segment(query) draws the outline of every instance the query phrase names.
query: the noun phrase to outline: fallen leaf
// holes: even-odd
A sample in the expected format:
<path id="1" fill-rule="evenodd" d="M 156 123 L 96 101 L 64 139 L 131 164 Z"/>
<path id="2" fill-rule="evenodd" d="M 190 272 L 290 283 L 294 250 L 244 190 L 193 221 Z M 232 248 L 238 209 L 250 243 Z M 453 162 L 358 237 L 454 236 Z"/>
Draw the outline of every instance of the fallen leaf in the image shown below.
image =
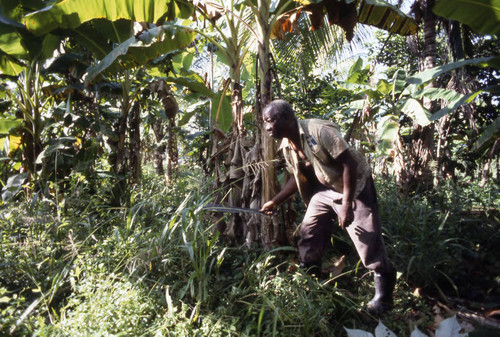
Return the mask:
<path id="1" fill-rule="evenodd" d="M 340 275 L 345 268 L 346 266 L 345 259 L 346 261 L 346 256 L 344 255 L 337 260 L 331 260 L 332 264 L 323 270 L 324 273 L 330 273 L 332 278 L 334 278 Z"/>

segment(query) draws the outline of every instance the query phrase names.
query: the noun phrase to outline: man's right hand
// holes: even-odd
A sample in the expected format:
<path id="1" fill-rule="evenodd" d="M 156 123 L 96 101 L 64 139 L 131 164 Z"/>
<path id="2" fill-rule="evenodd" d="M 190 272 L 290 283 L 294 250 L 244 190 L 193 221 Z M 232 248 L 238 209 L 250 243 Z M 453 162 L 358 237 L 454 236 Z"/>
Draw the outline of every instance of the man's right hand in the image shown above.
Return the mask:
<path id="1" fill-rule="evenodd" d="M 276 204 L 272 199 L 264 204 L 260 210 L 261 213 L 268 215 L 272 215 L 276 214 L 277 209 L 277 205 Z"/>

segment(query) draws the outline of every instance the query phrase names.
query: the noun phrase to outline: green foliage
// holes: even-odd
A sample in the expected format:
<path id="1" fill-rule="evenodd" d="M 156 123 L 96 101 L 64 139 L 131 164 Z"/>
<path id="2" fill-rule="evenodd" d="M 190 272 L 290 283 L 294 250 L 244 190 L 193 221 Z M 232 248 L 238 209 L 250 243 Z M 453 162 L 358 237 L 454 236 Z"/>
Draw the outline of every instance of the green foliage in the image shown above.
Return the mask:
<path id="1" fill-rule="evenodd" d="M 117 275 L 95 272 L 74 285 L 73 291 L 61 313 L 60 321 L 56 324 L 47 326 L 43 325 L 37 333 L 43 336 L 89 336 L 106 335 L 117 336 L 121 335 L 142 336 L 161 308 L 152 296 L 148 296 L 148 290 L 139 282 L 131 282 Z M 73 275 L 70 280 L 76 281 Z"/>
<path id="2" fill-rule="evenodd" d="M 490 292 L 494 289 L 496 281 L 491 277 L 480 276 L 481 272 L 473 267 L 479 265 L 488 270 L 493 270 L 498 263 L 493 259 L 495 247 L 500 239 L 496 227 L 500 214 L 496 211 L 500 205 L 499 191 L 493 185 L 482 189 L 473 184 L 448 182 L 439 190 L 424 193 L 420 192 L 408 197 L 399 196 L 396 186 L 388 181 L 379 181 L 378 187 L 381 212 L 389 253 L 406 281 L 413 286 L 422 288 L 445 299 L 449 296 L 458 297 L 472 296 L 475 301 L 488 298 Z"/>
<path id="3" fill-rule="evenodd" d="M 330 285 L 322 286 L 302 273 L 285 273 L 289 265 L 281 260 L 289 250 L 284 248 L 269 252 L 226 246 L 217 233 L 212 235 L 212 224 L 201 208 L 208 200 L 197 193 L 185 194 L 184 190 L 192 190 L 201 183 L 190 178 L 177 185 L 159 190 L 160 181 L 151 177 L 144 181 L 144 185 L 131 193 L 130 208 L 114 209 L 105 206 L 106 195 L 89 195 L 84 185 L 74 184 L 78 194 L 68 195 L 62 205 L 46 199 L 36 200 L 23 212 L 11 203 L 10 210 L 2 213 L 2 263 L 11 267 L 1 270 L 1 309 L 15 317 L 2 320 L 1 331 L 19 335 L 66 336 L 77 330 L 83 335 L 96 334 L 162 335 L 173 331 L 184 335 L 245 336 L 279 334 L 282 330 L 293 336 L 316 331 L 330 332 L 340 329 L 335 320 L 356 308 L 341 291 Z"/>
<path id="4" fill-rule="evenodd" d="M 58 28 L 70 29 L 75 28 L 88 21 L 98 18 L 104 18 L 110 21 L 114 21 L 124 18 L 139 22 L 148 22 L 155 23 L 182 17 L 187 18 L 191 14 L 192 8 L 189 4 L 181 1 L 172 0 L 167 2 L 163 1 L 138 1 L 134 0 L 126 1 L 106 1 L 108 2 L 81 0 L 58 3 L 46 8 L 45 10 L 33 13 L 26 18 L 24 23 L 28 29 L 36 35 L 40 36 Z"/>
<path id="5" fill-rule="evenodd" d="M 473 3 L 462 0 L 453 1 L 449 0 L 441 0 L 436 3 L 432 10 L 437 15 L 464 23 L 476 31 L 485 34 L 492 35 L 496 35 L 500 34 L 500 29 L 498 23 L 498 19 L 500 16 L 500 2 L 497 0 L 479 0 Z"/>
<path id="6" fill-rule="evenodd" d="M 89 67 L 85 81 L 87 85 L 93 82 L 96 77 L 102 73 L 114 63 L 119 61 L 123 65 L 127 63 L 129 68 L 137 67 L 139 65 L 143 65 L 173 50 L 183 49 L 193 41 L 195 37 L 195 33 L 170 24 L 152 28 L 142 33 L 138 36 L 133 36 L 117 46 L 107 55 L 94 66 Z M 120 59 L 123 55 L 128 56 L 124 61 Z"/>
<path id="7" fill-rule="evenodd" d="M 121 335 L 162 336 L 170 333 L 185 336 L 342 335 L 344 326 L 370 330 L 376 321 L 362 322 L 360 306 L 371 298 L 371 279 L 348 267 L 343 275 L 323 283 L 305 275 L 292 261 L 296 251 L 289 246 L 267 252 L 229 245 L 214 229 L 220 219 L 213 218 L 201 209 L 210 199 L 210 183 L 201 180 L 190 166 L 191 174 L 181 176 L 177 185 L 164 186 L 160 178 L 148 176 L 130 192 L 129 207 L 109 208 L 111 181 L 101 177 L 100 190 L 94 190 L 74 176 L 67 194 L 59 195 L 59 201 L 42 197 L 24 203 L 4 205 L 0 216 L 1 244 L 0 295 L 1 333 L 11 333 L 15 336 L 34 335 L 46 336 L 93 335 Z M 407 332 L 406 320 L 418 319 L 426 330 L 432 323 L 432 314 L 423 301 L 411 294 L 413 287 L 421 287 L 433 295 L 438 286 L 445 296 L 475 296 L 486 300 L 495 293 L 494 269 L 498 263 L 494 257 L 499 238 L 494 226 L 498 221 L 499 196 L 495 188 L 479 189 L 463 184 L 406 199 L 398 196 L 395 185 L 385 181 L 378 181 L 381 211 L 389 254 L 402 274 L 396 289 L 396 309 L 383 320 L 399 336 Z M 415 317 L 415 311 L 422 311 L 421 317 Z M 449 293 L 450 284 L 456 289 Z M 472 269 L 481 264 L 481 270 Z M 460 263 L 465 259 L 471 264 Z"/>

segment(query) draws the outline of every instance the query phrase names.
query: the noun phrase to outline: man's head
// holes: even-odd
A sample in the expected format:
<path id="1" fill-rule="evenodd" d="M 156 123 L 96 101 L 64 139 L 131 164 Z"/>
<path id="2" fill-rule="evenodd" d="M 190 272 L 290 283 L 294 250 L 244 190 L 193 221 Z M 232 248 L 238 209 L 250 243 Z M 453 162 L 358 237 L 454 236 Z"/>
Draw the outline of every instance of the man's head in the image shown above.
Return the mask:
<path id="1" fill-rule="evenodd" d="M 277 139 L 288 138 L 290 137 L 292 132 L 296 132 L 295 131 L 297 127 L 297 122 L 294 113 L 293 109 L 289 103 L 285 101 L 280 99 L 281 100 L 275 100 L 270 103 L 264 108 L 263 113 L 264 128 L 272 137 Z"/>

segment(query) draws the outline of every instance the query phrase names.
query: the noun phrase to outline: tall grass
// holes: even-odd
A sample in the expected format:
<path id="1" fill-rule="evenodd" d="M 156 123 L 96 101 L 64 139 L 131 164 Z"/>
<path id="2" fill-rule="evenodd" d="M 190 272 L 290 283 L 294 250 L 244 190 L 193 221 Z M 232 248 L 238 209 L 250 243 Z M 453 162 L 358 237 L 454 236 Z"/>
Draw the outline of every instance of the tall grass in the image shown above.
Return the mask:
<path id="1" fill-rule="evenodd" d="M 320 282 L 304 274 L 294 263 L 295 250 L 290 247 L 281 247 L 271 251 L 228 245 L 213 228 L 217 221 L 203 211 L 203 206 L 210 201 L 209 185 L 193 178 L 181 178 L 176 186 L 165 186 L 153 176 L 147 176 L 142 184 L 131 191 L 128 206 L 119 208 L 106 207 L 108 184 L 96 194 L 88 192 L 84 186 L 75 184 L 75 190 L 67 196 L 62 208 L 42 199 L 5 206 L 0 216 L 1 241 L 0 298 L 0 334 L 51 336 L 239 336 L 339 336 L 344 334 L 343 327 L 368 329 L 376 320 L 365 315 L 361 307 L 372 296 L 371 279 L 356 269 L 356 257 L 343 275 L 333 281 Z M 491 252 L 499 230 L 492 224 L 492 208 L 497 199 L 486 194 L 465 210 L 457 206 L 456 195 L 445 191 L 405 199 L 398 196 L 394 185 L 387 182 L 378 182 L 381 208 L 389 253 L 403 276 L 398 283 L 396 308 L 388 319 L 401 320 L 401 314 L 409 320 L 408 307 L 426 310 L 426 306 L 410 293 L 414 286 L 440 290 L 443 296 L 449 296 L 445 283 L 454 285 L 456 294 L 461 295 L 464 267 L 459 264 L 461 257 L 468 256 L 487 265 L 487 255 Z M 471 242 L 470 226 L 479 226 L 493 235 L 474 234 Z M 408 330 L 406 324 L 402 326 L 383 321 L 395 332 Z M 485 210 L 478 215 L 479 204 Z"/>
<path id="2" fill-rule="evenodd" d="M 477 300 L 479 287 L 485 289 L 480 299 L 485 300 L 496 284 L 493 275 L 480 275 L 479 269 L 489 268 L 494 269 L 498 255 L 496 247 L 500 242 L 499 222 L 500 196 L 498 187 L 493 184 L 484 188 L 471 184 L 446 182 L 438 189 L 409 196 L 401 196 L 393 182 L 378 182 L 378 184 L 384 232 L 388 244 L 389 254 L 396 263 L 399 271 L 403 273 L 403 278 L 414 287 L 420 287 L 446 300 L 448 296 L 455 297 L 471 296 L 470 291 L 474 290 L 474 296 Z"/>

